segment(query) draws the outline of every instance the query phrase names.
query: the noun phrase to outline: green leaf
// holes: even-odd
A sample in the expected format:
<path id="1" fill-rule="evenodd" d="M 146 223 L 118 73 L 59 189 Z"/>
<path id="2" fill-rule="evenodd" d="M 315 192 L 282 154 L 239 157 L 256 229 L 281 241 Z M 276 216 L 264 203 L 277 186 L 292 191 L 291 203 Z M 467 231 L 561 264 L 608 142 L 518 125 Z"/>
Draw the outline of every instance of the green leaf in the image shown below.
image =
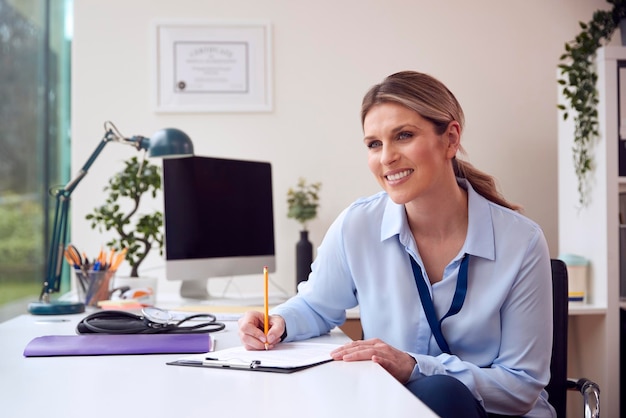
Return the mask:
<path id="1" fill-rule="evenodd" d="M 302 225 L 303 229 L 306 229 L 306 223 L 311 220 L 316 218 L 319 204 L 319 195 L 318 193 L 321 188 L 321 184 L 320 182 L 308 184 L 304 178 L 300 178 L 296 188 L 289 188 L 287 194 L 287 199 L 288 209 L 287 216 L 296 220 Z"/>
<path id="2" fill-rule="evenodd" d="M 108 193 L 104 205 L 95 208 L 92 213 L 86 215 L 86 219 L 91 221 L 91 228 L 101 231 L 106 230 L 113 230 L 117 232 L 118 237 L 110 240 L 107 245 L 119 251 L 123 248 L 127 248 L 126 260 L 131 266 L 131 276 L 138 277 L 138 268 L 153 247 L 163 254 L 163 214 L 158 211 L 145 215 L 140 216 L 136 215 L 143 195 L 147 192 L 155 198 L 161 187 L 161 168 L 146 161 L 142 164 L 135 156 L 126 161 L 124 169 L 110 178 L 103 190 Z M 122 206 L 119 202 L 122 197 L 127 201 Z M 129 209 L 122 212 L 122 207 Z"/>
<path id="3" fill-rule="evenodd" d="M 587 204 L 589 186 L 588 182 L 588 173 L 593 169 L 592 148 L 599 136 L 598 131 L 598 114 L 597 110 L 598 96 L 596 84 L 598 77 L 595 71 L 595 56 L 598 48 L 609 41 L 619 23 L 626 15 L 626 1 L 620 0 L 609 0 L 613 7 L 611 11 L 599 10 L 593 13 L 592 19 L 588 22 L 579 22 L 581 32 L 575 36 L 574 40 L 566 43 L 564 47 L 565 51 L 559 58 L 560 62 L 557 67 L 562 75 L 557 81 L 558 85 L 563 86 L 562 93 L 569 106 L 558 104 L 557 108 L 563 112 L 563 120 L 568 120 L 570 110 L 574 112 L 574 145 L 572 149 L 573 153 L 574 168 L 578 182 L 579 202 L 583 205 Z"/>

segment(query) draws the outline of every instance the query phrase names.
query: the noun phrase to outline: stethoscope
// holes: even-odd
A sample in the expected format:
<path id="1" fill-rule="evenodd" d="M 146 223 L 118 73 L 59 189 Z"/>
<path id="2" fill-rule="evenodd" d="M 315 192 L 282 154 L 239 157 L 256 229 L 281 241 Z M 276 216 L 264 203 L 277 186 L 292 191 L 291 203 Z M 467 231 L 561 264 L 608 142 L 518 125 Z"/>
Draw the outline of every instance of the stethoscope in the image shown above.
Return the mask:
<path id="1" fill-rule="evenodd" d="M 208 313 L 195 314 L 184 317 L 177 317 L 170 311 L 154 307 L 143 307 L 141 316 L 130 312 L 120 311 L 110 311 L 106 310 L 94 313 L 84 318 L 78 325 L 79 333 L 135 334 L 140 333 L 205 333 L 221 331 L 225 328 L 225 323 L 217 322 L 215 315 Z M 197 318 L 206 318 L 206 321 L 187 326 L 180 326 L 184 323 Z"/>
<path id="2" fill-rule="evenodd" d="M 212 314 L 208 313 L 195 314 L 178 319 L 172 312 L 164 309 L 153 307 L 144 307 L 142 310 L 144 321 L 150 328 L 174 328 L 181 329 L 180 326 L 187 321 L 199 318 L 207 318 L 208 320 L 195 325 L 183 327 L 184 330 L 199 330 L 204 327 L 203 332 L 214 332 L 222 330 L 225 328 L 225 324 L 216 321 L 216 316 Z"/>

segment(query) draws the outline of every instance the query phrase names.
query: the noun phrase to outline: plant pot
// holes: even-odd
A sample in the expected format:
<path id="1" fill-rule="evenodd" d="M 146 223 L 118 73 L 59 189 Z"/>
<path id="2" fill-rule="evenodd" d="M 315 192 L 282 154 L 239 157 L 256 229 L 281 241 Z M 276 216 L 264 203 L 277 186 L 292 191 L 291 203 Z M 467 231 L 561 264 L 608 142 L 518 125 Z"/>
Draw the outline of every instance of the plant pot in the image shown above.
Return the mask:
<path id="1" fill-rule="evenodd" d="M 308 239 L 308 230 L 300 231 L 300 239 L 296 245 L 296 285 L 307 280 L 311 270 L 311 265 L 313 261 L 313 248 L 312 244 Z"/>

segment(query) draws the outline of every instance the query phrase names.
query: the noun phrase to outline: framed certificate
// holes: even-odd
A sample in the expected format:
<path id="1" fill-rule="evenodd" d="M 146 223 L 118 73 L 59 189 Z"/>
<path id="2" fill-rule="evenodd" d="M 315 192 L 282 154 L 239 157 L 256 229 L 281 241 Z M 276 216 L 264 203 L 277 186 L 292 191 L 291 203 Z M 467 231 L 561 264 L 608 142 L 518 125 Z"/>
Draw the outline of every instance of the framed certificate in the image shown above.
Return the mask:
<path id="1" fill-rule="evenodd" d="M 157 112 L 260 112 L 272 110 L 271 55 L 271 28 L 268 22 L 226 22 L 185 21 L 181 22 L 158 22 L 154 24 L 156 81 L 155 108 Z"/>

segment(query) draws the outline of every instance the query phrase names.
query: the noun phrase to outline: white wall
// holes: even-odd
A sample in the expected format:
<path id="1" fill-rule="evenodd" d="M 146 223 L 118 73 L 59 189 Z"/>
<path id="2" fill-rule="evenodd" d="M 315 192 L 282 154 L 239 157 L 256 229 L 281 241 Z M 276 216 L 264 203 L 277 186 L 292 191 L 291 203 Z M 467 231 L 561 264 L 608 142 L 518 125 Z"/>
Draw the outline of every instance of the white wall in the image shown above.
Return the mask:
<path id="1" fill-rule="evenodd" d="M 317 246 L 334 217 L 355 198 L 378 191 L 378 187 L 367 168 L 359 117 L 360 101 L 367 88 L 398 70 L 412 69 L 430 73 L 448 85 L 465 109 L 467 124 L 463 142 L 472 163 L 497 177 L 506 197 L 525 206 L 525 213 L 543 227 L 553 256 L 557 255 L 557 152 L 556 67 L 565 43 L 579 31 L 578 20 L 589 21 L 594 10 L 608 8 L 605 0 L 532 0 L 521 2 L 494 0 L 405 1 L 401 0 L 318 0 L 314 2 L 269 0 L 212 1 L 176 0 L 75 0 L 75 23 L 72 77 L 72 161 L 75 172 L 84 162 L 103 134 L 103 121 L 112 120 L 125 135 L 149 135 L 161 128 L 174 126 L 190 134 L 198 155 L 270 161 L 273 165 L 278 268 L 272 279 L 292 292 L 294 288 L 294 245 L 298 237 L 299 224 L 286 217 L 286 191 L 300 176 L 323 183 L 320 217 L 310 225 L 312 242 Z M 152 22 L 165 19 L 270 20 L 273 31 L 273 81 L 274 111 L 267 113 L 162 114 L 153 112 L 154 68 Z M 83 216 L 104 201 L 101 191 L 109 177 L 121 168 L 121 161 L 136 153 L 129 147 L 112 144 L 107 147 L 73 195 L 72 234 L 74 243 L 94 255 L 105 241 L 98 232 L 91 230 Z M 156 254 L 149 262 L 149 273 L 163 276 L 163 262 Z"/>

